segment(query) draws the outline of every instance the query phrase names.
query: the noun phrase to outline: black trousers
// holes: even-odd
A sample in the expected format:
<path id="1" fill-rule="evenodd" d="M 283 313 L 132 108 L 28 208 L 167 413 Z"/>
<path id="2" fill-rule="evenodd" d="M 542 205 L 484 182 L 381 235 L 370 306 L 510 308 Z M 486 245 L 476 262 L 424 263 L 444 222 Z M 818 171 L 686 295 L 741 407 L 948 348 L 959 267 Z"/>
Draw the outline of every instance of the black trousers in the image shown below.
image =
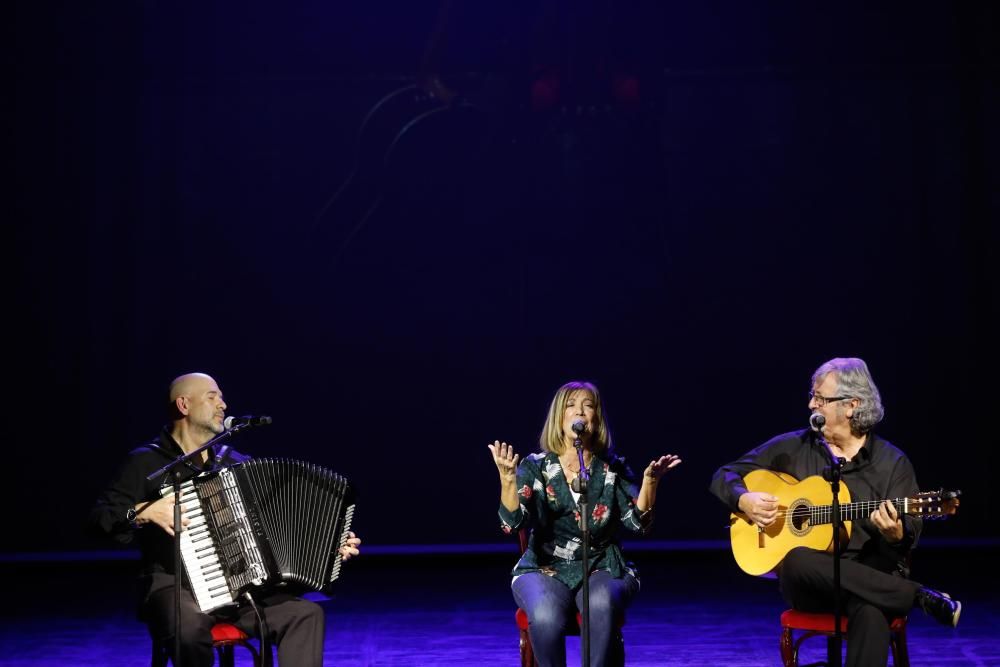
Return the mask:
<path id="1" fill-rule="evenodd" d="M 278 664 L 288 667 L 318 667 L 322 666 L 325 625 L 324 612 L 318 604 L 287 594 L 275 593 L 256 600 L 257 605 L 264 615 L 269 632 L 269 641 L 278 647 Z M 223 608 L 208 614 L 202 613 L 190 591 L 181 589 L 181 642 L 182 660 L 185 667 L 210 667 L 214 660 L 211 635 L 211 627 L 220 620 L 233 624 L 249 635 L 257 636 L 256 617 L 250 605 Z M 140 610 L 140 615 L 147 624 L 153 639 L 164 644 L 172 658 L 174 651 L 174 590 L 172 586 L 151 593 Z"/>
<path id="2" fill-rule="evenodd" d="M 848 618 L 847 651 L 847 667 L 857 666 L 886 665 L 888 661 L 890 633 L 889 617 L 906 615 L 914 604 L 919 584 L 901 577 L 881 571 L 859 562 L 842 558 L 840 564 L 841 587 L 843 604 L 841 610 Z M 780 569 L 779 578 L 782 593 L 790 606 L 800 611 L 815 613 L 832 613 L 834 609 L 833 554 L 800 547 L 792 550 L 785 556 Z"/>

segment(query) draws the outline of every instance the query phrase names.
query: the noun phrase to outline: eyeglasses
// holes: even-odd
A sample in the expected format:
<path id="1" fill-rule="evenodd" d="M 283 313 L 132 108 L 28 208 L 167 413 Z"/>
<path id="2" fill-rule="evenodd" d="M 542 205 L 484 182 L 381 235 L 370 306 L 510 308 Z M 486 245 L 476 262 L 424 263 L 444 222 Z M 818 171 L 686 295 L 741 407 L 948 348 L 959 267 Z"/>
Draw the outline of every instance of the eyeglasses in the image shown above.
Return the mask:
<path id="1" fill-rule="evenodd" d="M 809 400 L 815 400 L 818 406 L 822 407 L 829 403 L 852 398 L 848 396 L 825 397 L 812 391 L 808 392 Z"/>

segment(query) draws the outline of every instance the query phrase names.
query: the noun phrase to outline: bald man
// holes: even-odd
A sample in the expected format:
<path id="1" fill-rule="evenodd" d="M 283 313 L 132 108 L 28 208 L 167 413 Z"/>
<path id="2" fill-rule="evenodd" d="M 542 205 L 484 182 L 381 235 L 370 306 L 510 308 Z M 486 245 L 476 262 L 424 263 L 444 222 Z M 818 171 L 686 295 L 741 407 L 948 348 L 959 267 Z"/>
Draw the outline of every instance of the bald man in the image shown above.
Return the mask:
<path id="1" fill-rule="evenodd" d="M 226 404 L 222 391 L 214 379 L 203 373 L 188 373 L 177 378 L 170 384 L 168 405 L 170 422 L 153 442 L 132 451 L 91 512 L 90 523 L 98 532 L 124 544 L 136 543 L 141 553 L 139 618 L 148 624 L 151 636 L 173 653 L 175 608 L 173 493 L 161 496 L 161 485 L 171 483 L 170 479 L 146 480 L 148 476 L 182 453 L 190 453 L 224 431 Z M 305 667 L 322 665 L 325 620 L 321 606 L 279 590 L 257 600 L 257 605 L 264 611 L 271 642 L 277 645 L 279 664 Z M 247 605 L 223 607 L 207 614 L 201 612 L 190 590 L 185 576 L 182 592 L 181 658 L 185 667 L 208 666 L 213 663 L 211 628 L 218 620 L 232 623 L 251 635 L 256 633 L 255 615 Z M 214 446 L 194 458 L 194 470 L 185 467 L 182 480 L 222 463 Z M 360 540 L 352 533 L 341 553 L 345 560 L 359 553 Z M 245 455 L 229 450 L 225 463 L 230 464 L 246 460 Z M 189 521 L 182 517 L 182 526 Z"/>

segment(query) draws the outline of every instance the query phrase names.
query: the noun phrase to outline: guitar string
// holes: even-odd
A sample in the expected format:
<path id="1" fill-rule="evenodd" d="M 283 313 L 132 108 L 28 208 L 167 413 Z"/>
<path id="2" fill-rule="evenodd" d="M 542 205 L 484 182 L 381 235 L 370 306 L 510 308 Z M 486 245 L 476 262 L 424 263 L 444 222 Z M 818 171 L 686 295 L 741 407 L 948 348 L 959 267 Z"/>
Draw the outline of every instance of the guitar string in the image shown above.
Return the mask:
<path id="1" fill-rule="evenodd" d="M 940 514 L 941 510 L 930 512 L 935 506 L 942 506 L 949 501 L 943 500 L 915 502 L 909 499 L 910 510 L 906 513 L 914 515 L 929 514 Z M 841 514 L 853 511 L 861 511 L 866 512 L 866 516 L 876 509 L 883 501 L 879 500 L 844 503 L 841 506 Z M 776 517 L 784 517 L 797 511 L 807 510 L 811 514 L 832 515 L 832 505 L 804 505 L 794 510 L 779 510 Z M 906 499 L 890 499 L 897 508 L 897 513 Z"/>

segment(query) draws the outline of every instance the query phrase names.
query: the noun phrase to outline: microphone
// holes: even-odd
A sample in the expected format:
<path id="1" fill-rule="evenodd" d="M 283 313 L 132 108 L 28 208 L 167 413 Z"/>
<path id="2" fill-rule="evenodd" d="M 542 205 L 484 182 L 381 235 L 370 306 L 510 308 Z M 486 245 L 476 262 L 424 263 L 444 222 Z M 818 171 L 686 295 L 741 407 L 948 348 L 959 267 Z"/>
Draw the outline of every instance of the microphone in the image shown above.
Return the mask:
<path id="1" fill-rule="evenodd" d="M 572 431 L 578 435 L 584 433 L 586 429 L 586 423 L 582 420 L 576 420 L 572 425 Z"/>
<path id="2" fill-rule="evenodd" d="M 224 419 L 224 429 L 230 430 L 236 427 L 267 425 L 272 423 L 272 418 L 268 416 L 252 416 L 247 415 L 240 417 L 229 416 Z"/>
<path id="3" fill-rule="evenodd" d="M 819 413 L 812 413 L 809 419 L 810 429 L 819 433 L 825 425 L 826 421 L 825 417 Z"/>

